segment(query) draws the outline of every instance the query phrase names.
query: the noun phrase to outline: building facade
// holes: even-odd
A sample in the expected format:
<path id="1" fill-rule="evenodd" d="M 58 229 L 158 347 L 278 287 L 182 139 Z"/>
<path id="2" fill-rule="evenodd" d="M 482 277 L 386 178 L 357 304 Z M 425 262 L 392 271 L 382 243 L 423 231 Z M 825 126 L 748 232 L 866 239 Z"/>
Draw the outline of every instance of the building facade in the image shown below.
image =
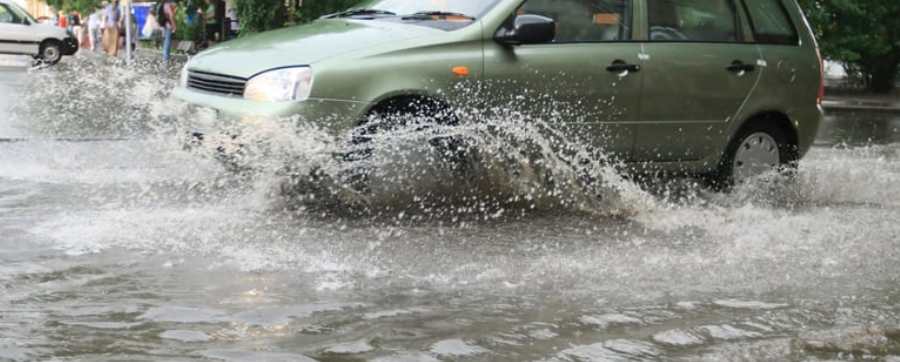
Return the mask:
<path id="1" fill-rule="evenodd" d="M 32 16 L 36 18 L 47 17 L 53 17 L 54 13 L 53 9 L 47 5 L 45 1 L 39 0 L 13 0 L 20 6 L 28 11 Z"/>

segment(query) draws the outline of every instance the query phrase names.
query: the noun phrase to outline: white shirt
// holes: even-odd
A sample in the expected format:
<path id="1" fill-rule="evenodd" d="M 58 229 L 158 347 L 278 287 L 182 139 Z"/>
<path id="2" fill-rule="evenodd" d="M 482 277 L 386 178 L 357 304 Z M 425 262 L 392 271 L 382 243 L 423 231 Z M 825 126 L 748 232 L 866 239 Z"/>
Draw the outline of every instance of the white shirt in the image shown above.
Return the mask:
<path id="1" fill-rule="evenodd" d="M 101 25 L 101 17 L 99 12 L 94 12 L 89 16 L 88 25 L 89 29 L 100 29 Z"/>

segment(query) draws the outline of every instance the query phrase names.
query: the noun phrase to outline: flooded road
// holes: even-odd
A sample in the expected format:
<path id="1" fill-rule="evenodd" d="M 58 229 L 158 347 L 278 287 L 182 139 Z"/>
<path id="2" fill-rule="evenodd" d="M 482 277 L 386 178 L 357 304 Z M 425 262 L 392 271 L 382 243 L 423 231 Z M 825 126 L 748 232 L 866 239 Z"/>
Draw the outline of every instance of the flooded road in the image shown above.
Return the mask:
<path id="1" fill-rule="evenodd" d="M 613 198 L 627 212 L 593 212 L 563 201 L 544 208 L 525 203 L 472 202 L 434 212 L 396 211 L 364 216 L 338 216 L 327 207 L 292 207 L 267 177 L 237 179 L 214 160 L 182 147 L 180 106 L 166 97 L 176 72 L 160 79 L 144 64 L 136 71 L 81 57 L 55 68 L 26 73 L 24 68 L 0 68 L 0 270 L 0 361 L 60 360 L 281 361 L 567 361 L 744 360 L 749 361 L 900 360 L 900 117 L 861 115 L 828 119 L 815 148 L 802 163 L 796 180 L 781 184 L 752 184 L 726 195 L 704 190 L 690 180 L 672 180 L 662 191 L 646 192 L 620 178 Z M 391 192 L 418 201 L 422 190 L 401 188 Z M 315 160 L 305 143 L 302 160 Z M 115 75 L 113 85 L 101 81 Z"/>

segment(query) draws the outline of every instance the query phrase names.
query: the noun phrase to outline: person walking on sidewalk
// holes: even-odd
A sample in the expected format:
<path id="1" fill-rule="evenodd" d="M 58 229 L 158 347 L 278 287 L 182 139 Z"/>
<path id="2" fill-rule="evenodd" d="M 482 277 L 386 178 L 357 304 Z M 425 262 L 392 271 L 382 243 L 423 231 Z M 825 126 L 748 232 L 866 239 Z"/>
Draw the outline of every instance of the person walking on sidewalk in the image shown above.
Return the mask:
<path id="1" fill-rule="evenodd" d="M 133 14 L 128 14 L 121 17 L 119 24 L 119 29 L 121 29 L 119 36 L 119 49 L 126 49 L 126 45 L 128 32 L 126 30 L 126 16 L 130 18 L 130 33 L 131 37 L 130 41 L 132 50 L 136 49 L 136 40 L 139 36 L 137 30 L 137 23 L 136 19 Z"/>
<path id="2" fill-rule="evenodd" d="M 163 59 L 164 63 L 168 63 L 170 58 L 172 43 L 172 38 L 177 29 L 176 22 L 177 5 L 171 0 L 162 0 L 161 8 L 157 12 L 157 18 L 163 31 Z"/>
<path id="3" fill-rule="evenodd" d="M 64 29 L 69 29 L 68 20 L 67 16 L 66 15 L 63 11 L 59 11 L 58 14 L 57 26 Z"/>
<path id="4" fill-rule="evenodd" d="M 89 16 L 88 21 L 88 30 L 90 37 L 90 49 L 96 52 L 100 51 L 102 47 L 101 47 L 100 43 L 101 39 L 102 19 L 101 8 L 98 8 Z"/>
<path id="5" fill-rule="evenodd" d="M 81 17 L 79 13 L 75 11 L 72 11 L 69 16 L 69 26 L 75 38 L 80 44 L 82 41 L 83 30 Z"/>
<path id="6" fill-rule="evenodd" d="M 118 57 L 118 51 L 119 29 L 118 27 L 121 11 L 119 7 L 119 1 L 117 0 L 114 3 L 107 5 L 104 11 L 103 20 L 103 40 L 104 48 L 107 54 L 113 57 Z"/>

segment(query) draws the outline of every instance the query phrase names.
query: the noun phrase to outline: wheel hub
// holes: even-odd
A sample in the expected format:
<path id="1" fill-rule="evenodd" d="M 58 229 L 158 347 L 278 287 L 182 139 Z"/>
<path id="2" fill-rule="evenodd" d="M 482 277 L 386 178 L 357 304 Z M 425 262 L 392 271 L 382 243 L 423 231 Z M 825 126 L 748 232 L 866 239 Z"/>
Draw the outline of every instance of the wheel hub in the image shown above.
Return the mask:
<path id="1" fill-rule="evenodd" d="M 780 154 L 778 145 L 774 138 L 766 133 L 760 132 L 752 134 L 745 139 L 738 148 L 733 163 L 733 171 L 734 181 L 738 183 L 745 181 L 750 178 L 757 176 L 776 169 L 780 163 Z"/>
<path id="2" fill-rule="evenodd" d="M 50 47 L 45 48 L 43 56 L 44 60 L 49 61 L 55 61 L 59 56 L 59 50 L 54 47 L 50 46 Z"/>

